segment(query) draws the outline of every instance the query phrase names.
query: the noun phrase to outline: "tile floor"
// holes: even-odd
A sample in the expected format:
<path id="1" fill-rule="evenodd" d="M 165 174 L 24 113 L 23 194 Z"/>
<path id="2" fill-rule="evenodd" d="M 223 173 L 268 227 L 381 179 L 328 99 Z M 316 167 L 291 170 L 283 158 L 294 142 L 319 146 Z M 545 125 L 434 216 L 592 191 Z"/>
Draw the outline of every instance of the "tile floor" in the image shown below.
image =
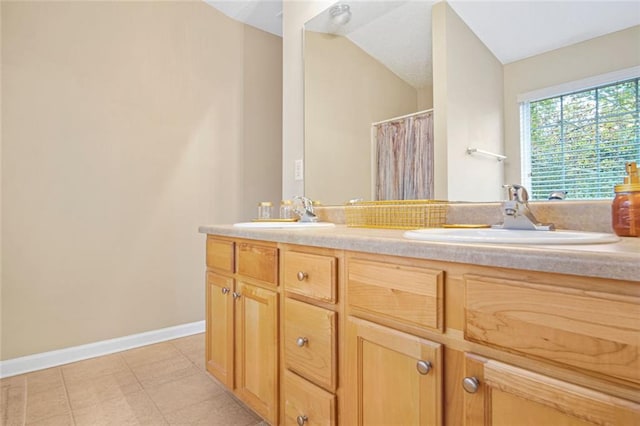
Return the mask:
<path id="1" fill-rule="evenodd" d="M 13 377 L 1 379 L 0 426 L 34 425 L 111 425 L 210 425 L 239 426 L 262 425 L 261 419 L 239 402 L 204 370 L 204 334 L 198 334 L 187 337 Z"/>

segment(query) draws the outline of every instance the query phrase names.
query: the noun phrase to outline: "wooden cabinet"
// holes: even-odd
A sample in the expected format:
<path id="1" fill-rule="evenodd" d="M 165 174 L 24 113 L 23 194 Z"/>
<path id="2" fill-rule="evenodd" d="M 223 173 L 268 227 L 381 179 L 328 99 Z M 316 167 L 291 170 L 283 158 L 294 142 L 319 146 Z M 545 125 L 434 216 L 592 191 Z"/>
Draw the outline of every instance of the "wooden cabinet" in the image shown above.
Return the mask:
<path id="1" fill-rule="evenodd" d="M 640 425 L 640 405 L 623 399 L 617 398 L 599 391 L 576 385 L 544 375 L 496 361 L 485 359 L 468 354 L 465 361 L 465 375 L 464 418 L 466 426 L 512 426 L 565 425 L 569 426 L 588 425 Z"/>
<path id="2" fill-rule="evenodd" d="M 300 425 L 301 424 L 308 426 L 332 426 L 336 424 L 336 398 L 334 394 L 326 391 L 318 387 L 306 380 L 289 371 L 285 370 L 284 375 L 284 397 L 285 401 L 284 416 L 284 424 L 288 426 Z"/>
<path id="3" fill-rule="evenodd" d="M 442 352 L 443 345 L 356 318 L 349 318 L 347 328 L 347 405 L 349 409 L 346 425 L 440 425 L 442 421 L 442 377 L 443 373 Z"/>
<path id="4" fill-rule="evenodd" d="M 338 280 L 339 258 L 332 251 L 292 246 L 283 251 L 282 260 L 282 278 L 285 294 L 283 309 L 283 340 L 282 344 L 284 360 L 284 409 L 285 424 L 324 425 L 337 425 L 337 406 L 339 351 L 339 305 Z"/>
<path id="5" fill-rule="evenodd" d="M 332 392 L 336 390 L 337 368 L 337 314 L 333 311 L 291 299 L 286 299 L 284 310 L 284 350 L 285 364 L 287 368 L 309 379 L 318 385 Z"/>
<path id="6" fill-rule="evenodd" d="M 401 330 L 429 330 L 439 334 L 443 328 L 443 270 L 425 267 L 416 262 L 412 264 L 397 262 L 395 258 L 363 256 L 353 252 L 346 257 L 346 292 L 348 311 L 346 362 L 347 381 L 346 405 L 350 407 L 346 424 L 361 425 L 441 425 L 443 417 L 443 345 Z"/>
<path id="7" fill-rule="evenodd" d="M 636 282 L 499 268 L 244 239 L 208 236 L 206 287 L 206 369 L 271 425 L 476 425 L 521 426 L 536 425 L 640 425 L 640 282 Z"/>
<path id="8" fill-rule="evenodd" d="M 234 300 L 231 295 L 235 292 L 234 279 L 211 272 L 207 272 L 206 277 L 206 342 L 205 351 L 207 371 L 230 389 L 234 389 Z"/>
<path id="9" fill-rule="evenodd" d="M 262 243 L 239 240 L 238 241 L 208 236 L 207 243 L 206 302 L 206 369 L 264 419 L 274 425 L 278 423 L 279 392 L 278 345 L 279 338 L 278 325 L 278 250 L 275 244 Z"/>
<path id="10" fill-rule="evenodd" d="M 497 278 L 470 274 L 465 277 L 465 339 L 502 348 L 508 351 L 519 352 L 571 367 L 575 367 L 634 382 L 640 385 L 640 297 L 608 293 L 595 289 L 571 288 L 504 278 Z"/>
<path id="11" fill-rule="evenodd" d="M 265 419 L 274 424 L 277 418 L 278 392 L 278 338 L 277 325 L 278 303 L 277 294 L 273 291 L 250 285 L 239 281 L 236 292 L 235 336 L 236 340 L 235 373 L 235 390 L 237 395 Z"/>

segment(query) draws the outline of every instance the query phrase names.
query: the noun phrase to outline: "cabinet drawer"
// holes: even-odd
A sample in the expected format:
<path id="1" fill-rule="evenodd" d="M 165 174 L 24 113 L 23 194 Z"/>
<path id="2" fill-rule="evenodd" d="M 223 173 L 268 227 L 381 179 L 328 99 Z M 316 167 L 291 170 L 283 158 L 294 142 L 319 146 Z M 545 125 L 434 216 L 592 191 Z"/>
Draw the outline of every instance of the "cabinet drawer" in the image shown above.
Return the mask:
<path id="1" fill-rule="evenodd" d="M 245 277 L 253 278 L 270 284 L 277 285 L 278 275 L 278 249 L 273 246 L 263 245 L 245 242 L 239 242 L 236 247 L 237 269 L 237 273 Z"/>
<path id="2" fill-rule="evenodd" d="M 466 275 L 465 280 L 465 339 L 515 351 L 567 365 L 640 383 L 640 297 L 620 295 L 548 285 L 471 275 Z"/>
<path id="3" fill-rule="evenodd" d="M 285 363 L 287 367 L 326 389 L 334 391 L 336 386 L 336 380 L 335 375 L 337 358 L 336 335 L 336 313 L 328 310 L 287 298 L 285 302 L 284 337 Z"/>
<path id="4" fill-rule="evenodd" d="M 337 274 L 337 261 L 335 257 L 288 251 L 284 253 L 284 272 L 283 279 L 286 290 L 290 292 L 314 298 L 323 301 L 334 303 L 336 302 Z"/>
<path id="5" fill-rule="evenodd" d="M 221 240 L 213 238 L 209 236 L 206 241 L 206 263 L 207 267 L 221 270 L 226 272 L 233 273 L 234 271 L 234 241 Z"/>
<path id="6" fill-rule="evenodd" d="M 284 412 L 285 424 L 293 426 L 303 423 L 308 426 L 321 425 L 330 426 L 335 425 L 335 415 L 336 407 L 334 395 L 312 384 L 289 371 L 285 371 L 284 376 L 285 414 Z M 297 421 L 300 416 L 300 423 Z"/>
<path id="7" fill-rule="evenodd" d="M 439 270 L 356 259 L 351 259 L 347 265 L 347 299 L 350 307 L 358 309 L 407 324 L 442 331 L 443 327 L 443 300 L 442 293 L 443 271 Z"/>

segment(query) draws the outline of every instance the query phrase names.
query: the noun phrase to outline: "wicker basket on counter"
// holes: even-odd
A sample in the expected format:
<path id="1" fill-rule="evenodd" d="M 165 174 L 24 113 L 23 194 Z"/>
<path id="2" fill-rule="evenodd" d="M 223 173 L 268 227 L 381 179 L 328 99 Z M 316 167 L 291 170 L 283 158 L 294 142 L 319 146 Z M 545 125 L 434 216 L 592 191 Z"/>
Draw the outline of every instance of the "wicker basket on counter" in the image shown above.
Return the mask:
<path id="1" fill-rule="evenodd" d="M 347 204 L 345 208 L 346 226 L 355 227 L 397 229 L 437 228 L 446 223 L 446 218 L 448 202 L 437 200 L 390 200 L 386 201 L 366 201 Z"/>

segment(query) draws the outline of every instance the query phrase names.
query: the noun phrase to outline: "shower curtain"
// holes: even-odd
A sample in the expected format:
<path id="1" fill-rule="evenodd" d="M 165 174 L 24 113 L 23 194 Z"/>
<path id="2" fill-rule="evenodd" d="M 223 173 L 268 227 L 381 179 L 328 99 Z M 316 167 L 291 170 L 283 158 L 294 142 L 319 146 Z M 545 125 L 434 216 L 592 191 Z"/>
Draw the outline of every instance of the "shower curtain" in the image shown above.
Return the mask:
<path id="1" fill-rule="evenodd" d="M 391 200 L 432 199 L 434 190 L 433 179 L 433 111 L 429 110 L 404 117 L 374 124 L 375 145 L 377 166 L 376 177 L 376 200 Z"/>

